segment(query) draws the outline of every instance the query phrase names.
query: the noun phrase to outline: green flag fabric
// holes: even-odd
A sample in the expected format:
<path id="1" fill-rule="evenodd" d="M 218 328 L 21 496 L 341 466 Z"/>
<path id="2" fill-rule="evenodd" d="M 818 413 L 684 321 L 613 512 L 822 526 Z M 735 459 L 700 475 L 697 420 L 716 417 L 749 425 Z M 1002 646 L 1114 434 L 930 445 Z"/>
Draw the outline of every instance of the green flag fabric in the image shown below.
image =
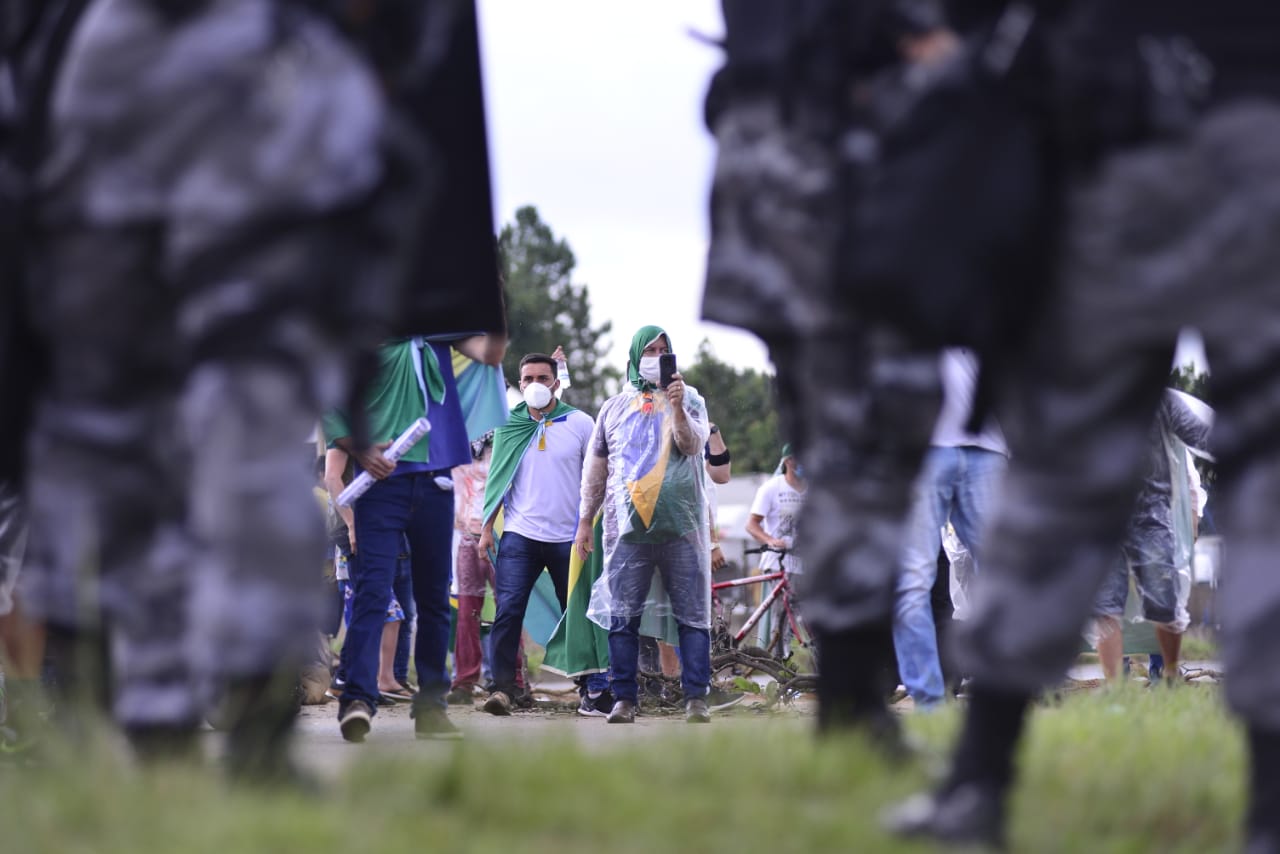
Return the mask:
<path id="1" fill-rule="evenodd" d="M 551 671 L 571 678 L 586 674 L 607 672 L 609 665 L 608 632 L 586 616 L 593 585 L 603 572 L 604 553 L 603 544 L 603 514 L 597 514 L 594 523 L 594 548 L 584 563 L 575 547 L 571 551 L 567 607 L 564 614 L 547 644 L 543 667 Z"/>

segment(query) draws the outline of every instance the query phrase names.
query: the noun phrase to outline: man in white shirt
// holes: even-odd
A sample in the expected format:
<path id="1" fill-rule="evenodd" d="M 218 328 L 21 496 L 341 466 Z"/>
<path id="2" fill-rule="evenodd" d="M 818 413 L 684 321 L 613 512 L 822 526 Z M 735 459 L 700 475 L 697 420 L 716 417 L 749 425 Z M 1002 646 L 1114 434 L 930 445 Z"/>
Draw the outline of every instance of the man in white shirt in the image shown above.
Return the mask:
<path id="1" fill-rule="evenodd" d="M 746 527 L 747 533 L 760 544 L 775 549 L 793 549 L 796 529 L 807 486 L 803 478 L 803 472 L 787 444 L 782 448 L 781 472 L 768 480 L 759 487 L 752 503 Z M 762 573 L 775 571 L 781 565 L 788 574 L 801 571 L 800 559 L 792 553 L 782 557 L 772 551 L 761 554 L 760 567 Z"/>
<path id="2" fill-rule="evenodd" d="M 934 707 L 944 699 L 945 689 L 931 600 L 944 529 L 950 521 L 960 543 L 966 548 L 980 571 L 983 527 L 1007 468 L 1008 450 L 999 428 L 989 421 L 977 434 L 967 431 L 977 373 L 977 360 L 968 349 L 946 349 L 939 358 L 944 399 L 918 481 L 907 527 L 896 591 L 893 624 L 894 645 L 902 683 L 918 708 Z"/>
<path id="3" fill-rule="evenodd" d="M 772 573 L 781 568 L 789 575 L 801 572 L 801 562 L 798 556 L 790 552 L 795 546 L 795 535 L 807 487 L 803 477 L 803 469 L 797 464 L 789 443 L 782 448 L 781 472 L 768 480 L 759 487 L 752 503 L 746 527 L 747 533 L 759 543 L 773 549 L 784 549 L 788 551 L 785 556 L 775 552 L 762 552 L 759 564 L 760 574 Z M 790 642 L 789 626 L 782 612 L 780 599 L 773 607 L 767 619 L 759 623 L 760 643 L 766 647 L 773 632 L 774 619 L 778 620 L 783 634 L 782 643 L 784 648 L 789 648 Z"/>
<path id="4" fill-rule="evenodd" d="M 533 352 L 521 358 L 519 386 L 526 400 L 511 411 L 507 424 L 496 431 L 484 501 L 484 529 L 477 547 L 485 552 L 494 547 L 493 530 L 499 508 L 503 513 L 503 528 L 495 564 L 497 611 L 491 637 L 493 688 L 483 707 L 493 715 L 509 715 L 516 695 L 516 657 L 530 594 L 544 567 L 549 571 L 562 610 L 567 600 L 570 553 L 577 528 L 579 494 L 583 464 L 594 423 L 590 416 L 556 399 L 554 393 L 559 386 L 555 357 Z"/>

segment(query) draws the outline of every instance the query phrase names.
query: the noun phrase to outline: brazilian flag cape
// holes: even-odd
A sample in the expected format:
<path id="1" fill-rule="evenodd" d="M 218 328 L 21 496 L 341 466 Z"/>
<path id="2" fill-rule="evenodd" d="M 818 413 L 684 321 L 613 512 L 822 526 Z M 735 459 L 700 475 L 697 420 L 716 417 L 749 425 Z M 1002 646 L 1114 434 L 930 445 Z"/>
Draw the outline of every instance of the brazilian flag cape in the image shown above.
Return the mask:
<path id="1" fill-rule="evenodd" d="M 486 522 L 493 519 L 495 551 L 489 554 L 496 567 L 496 548 L 502 532 L 502 503 L 524 454 L 535 442 L 535 436 L 557 422 L 564 422 L 576 408 L 558 401 L 555 408 L 539 422 L 529 417 L 527 404 L 522 402 L 510 411 L 506 424 L 496 429 L 488 477 L 486 484 L 483 517 Z M 548 573 L 544 572 L 538 576 L 525 613 L 524 628 L 535 643 L 546 645 L 554 627 L 561 618 L 561 612 L 553 583 Z"/>
<path id="2" fill-rule="evenodd" d="M 511 410 L 506 423 L 496 429 L 488 478 L 486 483 L 483 518 L 486 523 L 495 517 L 514 478 L 515 473 L 525 453 L 531 445 L 536 434 L 543 432 L 556 422 L 564 422 L 576 408 L 557 400 L 555 408 L 540 421 L 533 420 L 528 413 L 528 405 L 522 402 Z"/>
<path id="3" fill-rule="evenodd" d="M 603 538 L 603 512 L 594 519 L 594 547 L 584 563 L 575 547 L 571 552 L 567 606 L 564 614 L 547 644 L 543 667 L 570 678 L 586 674 L 605 672 L 609 669 L 608 632 L 586 616 L 593 585 L 603 572 L 604 557 Z"/>

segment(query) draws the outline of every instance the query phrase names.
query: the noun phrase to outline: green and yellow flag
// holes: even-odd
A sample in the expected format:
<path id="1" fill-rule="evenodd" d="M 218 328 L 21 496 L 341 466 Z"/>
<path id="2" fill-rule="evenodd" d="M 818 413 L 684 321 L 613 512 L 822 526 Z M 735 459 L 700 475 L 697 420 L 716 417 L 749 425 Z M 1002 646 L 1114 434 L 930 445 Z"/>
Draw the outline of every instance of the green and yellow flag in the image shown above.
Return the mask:
<path id="1" fill-rule="evenodd" d="M 594 582 L 602 575 L 604 562 L 603 531 L 603 513 L 598 513 L 594 521 L 594 548 L 584 563 L 575 547 L 571 553 L 567 607 L 547 644 L 543 667 L 570 678 L 586 674 L 606 672 L 609 667 L 608 632 L 586 616 Z"/>

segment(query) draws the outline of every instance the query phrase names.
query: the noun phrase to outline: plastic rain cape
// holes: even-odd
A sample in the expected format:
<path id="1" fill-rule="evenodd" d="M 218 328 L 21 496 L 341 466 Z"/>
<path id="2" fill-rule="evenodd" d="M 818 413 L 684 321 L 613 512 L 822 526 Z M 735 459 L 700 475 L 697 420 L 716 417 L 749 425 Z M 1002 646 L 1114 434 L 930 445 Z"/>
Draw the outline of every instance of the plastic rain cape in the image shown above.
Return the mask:
<path id="1" fill-rule="evenodd" d="M 602 509 L 603 572 L 593 585 L 586 616 L 606 630 L 614 618 L 633 618 L 647 611 L 650 618 L 672 616 L 695 628 L 710 628 L 710 539 L 707 521 L 707 490 L 701 450 L 709 435 L 706 406 L 696 389 L 686 385 L 682 408 L 698 440 L 696 453 L 683 455 L 673 442 L 670 404 L 662 391 L 629 388 L 605 403 L 599 412 L 591 447 L 597 447 L 602 437 L 608 452 L 606 476 Z M 697 568 L 678 589 L 667 589 L 663 581 L 665 567 L 658 563 L 644 601 L 623 602 L 615 593 L 622 577 L 621 567 L 615 565 L 619 545 L 656 546 L 684 539 L 695 551 Z M 601 467 L 589 467 L 583 483 L 583 495 L 598 494 L 602 484 L 590 482 L 593 472 L 602 472 Z"/>

